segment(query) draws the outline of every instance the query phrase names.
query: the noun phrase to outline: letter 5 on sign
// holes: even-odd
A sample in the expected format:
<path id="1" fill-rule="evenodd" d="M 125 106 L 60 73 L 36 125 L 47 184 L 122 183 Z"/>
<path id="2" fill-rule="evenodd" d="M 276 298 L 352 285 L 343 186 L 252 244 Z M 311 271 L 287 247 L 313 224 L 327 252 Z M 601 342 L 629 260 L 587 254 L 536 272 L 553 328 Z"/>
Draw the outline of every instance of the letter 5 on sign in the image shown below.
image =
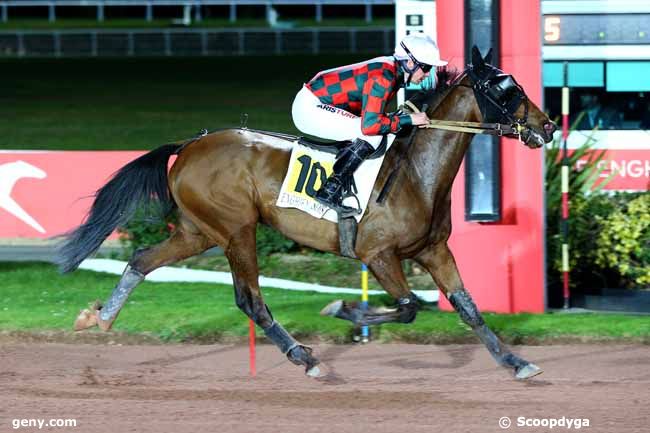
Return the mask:
<path id="1" fill-rule="evenodd" d="M 294 195 L 313 198 L 316 192 L 326 180 L 329 175 L 332 171 L 333 162 L 325 161 L 316 161 L 308 153 L 297 153 L 295 162 L 292 166 L 292 171 L 289 176 L 288 189 Z"/>

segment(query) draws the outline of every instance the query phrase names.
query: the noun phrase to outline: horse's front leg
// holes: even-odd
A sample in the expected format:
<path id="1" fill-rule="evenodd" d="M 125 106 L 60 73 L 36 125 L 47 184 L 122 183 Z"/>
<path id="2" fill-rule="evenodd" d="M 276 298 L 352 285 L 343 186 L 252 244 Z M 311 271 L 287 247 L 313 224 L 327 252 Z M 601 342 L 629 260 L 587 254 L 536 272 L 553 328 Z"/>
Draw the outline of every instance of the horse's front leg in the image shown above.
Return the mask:
<path id="1" fill-rule="evenodd" d="M 541 369 L 535 365 L 513 354 L 490 329 L 484 321 L 470 294 L 464 287 L 453 256 L 445 241 L 441 242 L 426 249 L 415 257 L 416 261 L 427 269 L 440 289 L 445 295 L 465 323 L 470 326 L 487 348 L 496 361 L 501 365 L 507 368 L 513 369 L 517 379 L 526 379 L 541 373 Z"/>
<path id="2" fill-rule="evenodd" d="M 419 306 L 417 299 L 410 291 L 399 259 L 393 251 L 387 250 L 376 255 L 369 261 L 368 266 L 378 281 L 387 292 L 397 300 L 397 308 L 374 308 L 362 309 L 359 303 L 338 300 L 331 303 L 322 310 L 321 314 L 348 320 L 361 325 L 375 325 L 388 322 L 410 323 L 415 319 Z"/>

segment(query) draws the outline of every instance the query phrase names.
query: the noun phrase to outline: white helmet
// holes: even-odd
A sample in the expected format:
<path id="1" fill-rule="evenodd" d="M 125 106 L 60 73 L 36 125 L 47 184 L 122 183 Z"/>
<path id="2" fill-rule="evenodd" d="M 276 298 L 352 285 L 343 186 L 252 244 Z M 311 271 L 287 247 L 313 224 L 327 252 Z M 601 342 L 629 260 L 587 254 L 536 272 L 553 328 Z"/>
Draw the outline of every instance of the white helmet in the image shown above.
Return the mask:
<path id="1" fill-rule="evenodd" d="M 423 33 L 419 32 L 410 34 L 404 37 L 396 47 L 394 57 L 398 60 L 413 60 L 417 67 L 420 64 L 435 66 L 445 66 L 448 62 L 440 59 L 440 55 L 438 47 L 435 41 L 430 37 Z"/>

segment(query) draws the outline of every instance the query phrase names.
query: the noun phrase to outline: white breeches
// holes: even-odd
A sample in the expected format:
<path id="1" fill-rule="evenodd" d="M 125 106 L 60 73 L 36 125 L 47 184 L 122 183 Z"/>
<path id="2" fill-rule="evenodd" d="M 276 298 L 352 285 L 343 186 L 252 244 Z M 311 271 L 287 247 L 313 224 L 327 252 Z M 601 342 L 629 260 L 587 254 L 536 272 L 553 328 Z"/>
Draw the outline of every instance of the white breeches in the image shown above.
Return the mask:
<path id="1" fill-rule="evenodd" d="M 368 136 L 361 133 L 361 117 L 336 107 L 322 103 L 309 89 L 303 86 L 296 96 L 292 106 L 292 115 L 295 126 L 302 132 L 320 138 L 339 141 L 361 138 L 369 143 L 374 148 L 378 147 L 383 137 L 379 135 Z M 394 138 L 389 136 L 389 142 Z"/>

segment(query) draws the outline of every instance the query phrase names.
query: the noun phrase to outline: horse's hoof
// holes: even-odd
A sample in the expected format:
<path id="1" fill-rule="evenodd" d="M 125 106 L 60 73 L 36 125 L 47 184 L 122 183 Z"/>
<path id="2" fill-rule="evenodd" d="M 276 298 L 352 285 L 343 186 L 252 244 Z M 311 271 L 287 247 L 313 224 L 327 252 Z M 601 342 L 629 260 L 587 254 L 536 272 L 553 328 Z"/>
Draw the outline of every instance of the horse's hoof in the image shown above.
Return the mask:
<path id="1" fill-rule="evenodd" d="M 529 363 L 517 370 L 515 377 L 519 380 L 525 380 L 540 374 L 543 373 L 543 370 L 534 364 Z"/>
<path id="2" fill-rule="evenodd" d="M 91 311 L 90 309 L 81 310 L 74 323 L 74 331 L 79 331 L 83 330 L 97 326 L 98 322 L 98 310 Z"/>
<path id="3" fill-rule="evenodd" d="M 96 317 L 98 327 L 103 331 L 108 331 L 112 328 L 113 320 L 107 321 L 102 320 L 99 315 L 99 311 L 98 310 Z"/>
<path id="4" fill-rule="evenodd" d="M 326 306 L 321 310 L 320 314 L 324 316 L 329 316 L 336 317 L 343 307 L 343 301 L 341 300 L 337 300 L 332 302 Z"/>
<path id="5" fill-rule="evenodd" d="M 319 366 L 316 365 L 306 370 L 305 374 L 310 377 L 315 378 L 321 377 L 322 375 L 321 368 L 320 370 Z"/>

